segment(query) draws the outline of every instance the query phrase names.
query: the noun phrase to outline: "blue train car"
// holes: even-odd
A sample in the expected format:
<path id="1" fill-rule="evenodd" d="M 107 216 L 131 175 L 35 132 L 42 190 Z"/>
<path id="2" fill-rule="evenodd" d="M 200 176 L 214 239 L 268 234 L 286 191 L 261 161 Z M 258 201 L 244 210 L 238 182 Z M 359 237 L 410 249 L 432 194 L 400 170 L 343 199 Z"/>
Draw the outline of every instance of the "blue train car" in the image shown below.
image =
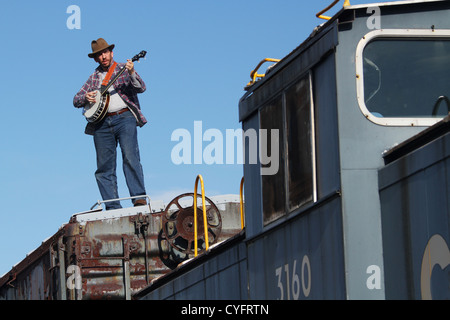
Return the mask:
<path id="1" fill-rule="evenodd" d="M 450 239 L 449 234 L 449 145 L 448 122 L 450 87 L 450 1 L 396 1 L 352 6 L 347 3 L 338 13 L 313 30 L 310 36 L 288 55 L 270 67 L 264 75 L 252 71 L 252 79 L 239 103 L 239 115 L 244 134 L 245 160 L 244 168 L 245 212 L 245 231 L 197 258 L 183 264 L 134 295 L 135 299 L 408 299 L 449 298 Z"/>
<path id="2" fill-rule="evenodd" d="M 391 150 L 385 156 L 386 166 L 379 171 L 379 182 L 381 205 L 386 299 L 450 299 L 449 277 L 450 273 L 450 252 L 449 248 L 450 240 L 450 199 L 450 115 L 441 122 L 422 132 Z"/>

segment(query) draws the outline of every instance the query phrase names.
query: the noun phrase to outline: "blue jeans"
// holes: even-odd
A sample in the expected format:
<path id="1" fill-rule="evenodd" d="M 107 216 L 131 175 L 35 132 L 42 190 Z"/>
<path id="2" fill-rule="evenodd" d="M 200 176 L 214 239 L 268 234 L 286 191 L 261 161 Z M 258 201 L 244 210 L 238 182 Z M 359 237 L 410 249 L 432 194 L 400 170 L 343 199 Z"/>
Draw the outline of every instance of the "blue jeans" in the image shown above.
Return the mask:
<path id="1" fill-rule="evenodd" d="M 143 171 L 140 161 L 139 146 L 138 147 L 136 120 L 130 111 L 118 115 L 108 116 L 97 125 L 94 135 L 94 141 L 97 157 L 97 168 L 95 175 L 99 189 L 103 200 L 115 199 L 119 198 L 116 171 L 117 145 L 119 144 L 121 148 L 123 163 L 123 169 L 130 196 L 146 195 Z M 105 202 L 106 210 L 121 208 L 120 201 Z"/>

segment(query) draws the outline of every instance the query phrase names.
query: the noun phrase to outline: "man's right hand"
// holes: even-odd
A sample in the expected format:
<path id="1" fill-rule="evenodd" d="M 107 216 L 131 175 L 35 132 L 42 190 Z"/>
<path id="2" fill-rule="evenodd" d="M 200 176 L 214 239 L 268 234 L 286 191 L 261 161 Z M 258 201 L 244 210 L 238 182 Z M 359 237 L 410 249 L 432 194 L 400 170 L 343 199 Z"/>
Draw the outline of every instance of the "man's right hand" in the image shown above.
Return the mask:
<path id="1" fill-rule="evenodd" d="M 86 100 L 91 103 L 95 103 L 96 101 L 96 91 L 92 91 L 87 93 L 86 94 Z"/>

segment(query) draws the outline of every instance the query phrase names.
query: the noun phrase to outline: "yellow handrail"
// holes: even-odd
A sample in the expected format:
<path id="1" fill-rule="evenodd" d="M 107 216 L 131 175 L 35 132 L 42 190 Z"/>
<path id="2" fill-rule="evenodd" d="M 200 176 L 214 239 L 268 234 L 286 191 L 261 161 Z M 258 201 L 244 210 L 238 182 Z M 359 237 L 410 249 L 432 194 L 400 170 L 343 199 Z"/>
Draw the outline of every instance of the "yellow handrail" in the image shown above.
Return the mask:
<path id="1" fill-rule="evenodd" d="M 259 63 L 254 70 L 251 71 L 250 76 L 252 80 L 245 86 L 247 87 L 251 85 L 256 82 L 256 78 L 258 77 L 261 78 L 265 76 L 265 74 L 258 74 L 257 71 L 261 66 L 263 63 L 268 62 L 279 62 L 280 60 L 281 59 L 266 58 L 259 62 Z"/>
<path id="2" fill-rule="evenodd" d="M 244 177 L 242 177 L 240 185 L 240 206 L 241 224 L 241 229 L 243 229 L 245 225 L 244 219 L 243 204 L 243 197 Z"/>
<path id="3" fill-rule="evenodd" d="M 202 176 L 199 174 L 196 178 L 195 182 L 194 199 L 194 237 L 195 239 L 194 244 L 195 258 L 198 254 L 198 242 L 197 236 L 198 238 L 197 230 L 197 195 L 198 181 L 200 180 L 201 184 L 202 198 L 203 218 L 204 224 L 205 239 L 206 249 L 207 251 L 209 248 L 209 242 L 208 235 L 207 220 L 206 213 L 205 198 L 204 185 Z"/>
<path id="4" fill-rule="evenodd" d="M 322 19 L 326 20 L 330 20 L 332 18 L 328 16 L 323 16 L 322 14 L 331 9 L 335 4 L 339 2 L 339 0 L 334 0 L 332 4 L 331 4 L 327 7 L 316 14 L 316 17 Z M 343 8 L 350 5 L 350 1 L 348 0 L 344 0 Z"/>

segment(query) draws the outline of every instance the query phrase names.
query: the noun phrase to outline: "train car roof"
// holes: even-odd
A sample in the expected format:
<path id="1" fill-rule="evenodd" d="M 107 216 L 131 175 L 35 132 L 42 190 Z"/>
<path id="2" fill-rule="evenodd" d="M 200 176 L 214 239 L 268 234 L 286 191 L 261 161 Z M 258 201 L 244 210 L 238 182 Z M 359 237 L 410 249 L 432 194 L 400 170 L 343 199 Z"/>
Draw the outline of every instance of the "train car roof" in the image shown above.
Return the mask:
<path id="1" fill-rule="evenodd" d="M 385 2 L 371 3 L 365 4 L 351 5 L 344 8 L 345 9 L 354 9 L 370 7 L 377 6 L 387 6 L 398 5 L 413 4 L 417 3 L 434 2 L 444 2 L 448 0 L 401 0 L 399 1 L 393 1 Z"/>

